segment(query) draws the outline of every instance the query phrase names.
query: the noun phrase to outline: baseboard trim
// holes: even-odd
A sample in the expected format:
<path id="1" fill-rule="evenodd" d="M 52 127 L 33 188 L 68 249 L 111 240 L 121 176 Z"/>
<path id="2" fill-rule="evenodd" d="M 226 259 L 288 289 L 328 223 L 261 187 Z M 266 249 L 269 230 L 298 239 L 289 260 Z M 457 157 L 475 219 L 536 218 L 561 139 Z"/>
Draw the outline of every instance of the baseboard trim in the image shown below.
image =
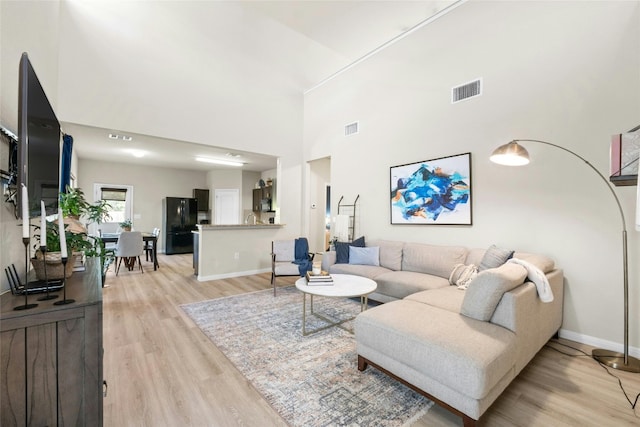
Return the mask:
<path id="1" fill-rule="evenodd" d="M 560 337 L 598 348 L 606 349 L 622 353 L 624 349 L 624 345 L 621 343 L 614 342 L 586 335 L 563 329 L 560 329 L 559 334 Z M 629 346 L 629 355 L 640 359 L 640 348 Z"/>
<path id="2" fill-rule="evenodd" d="M 252 270 L 237 272 L 205 276 L 198 275 L 197 280 L 200 281 L 204 281 L 217 280 L 238 277 L 259 274 L 272 271 L 268 268 L 266 269 Z"/>

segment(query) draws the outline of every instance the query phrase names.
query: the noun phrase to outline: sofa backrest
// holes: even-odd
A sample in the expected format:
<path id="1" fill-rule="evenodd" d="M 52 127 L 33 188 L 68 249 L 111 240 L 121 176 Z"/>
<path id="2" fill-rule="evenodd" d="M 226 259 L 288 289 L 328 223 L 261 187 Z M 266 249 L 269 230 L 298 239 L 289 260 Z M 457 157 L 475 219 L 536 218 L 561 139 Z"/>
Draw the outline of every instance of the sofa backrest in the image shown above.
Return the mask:
<path id="1" fill-rule="evenodd" d="M 402 270 L 430 274 L 448 279 L 453 269 L 457 264 L 464 263 L 468 252 L 467 248 L 459 246 L 441 246 L 416 243 L 405 243 L 403 248 L 402 265 Z"/>
<path id="2" fill-rule="evenodd" d="M 541 270 L 545 274 L 554 270 L 555 266 L 555 262 L 550 258 L 544 255 L 535 254 L 524 252 L 515 252 L 513 257 L 524 260 L 532 264 Z M 468 251 L 464 264 L 467 265 L 473 264 L 479 266 L 486 251 L 486 248 L 473 248 Z"/>
<path id="3" fill-rule="evenodd" d="M 295 260 L 295 242 L 294 238 L 289 240 L 276 240 L 272 241 L 272 252 L 275 256 L 275 261 L 278 262 L 288 261 L 289 262 Z"/>
<path id="4" fill-rule="evenodd" d="M 373 240 L 366 243 L 366 247 L 379 247 L 379 260 L 380 266 L 396 271 L 401 270 L 402 266 L 403 250 L 404 242 L 400 241 L 380 240 Z"/>

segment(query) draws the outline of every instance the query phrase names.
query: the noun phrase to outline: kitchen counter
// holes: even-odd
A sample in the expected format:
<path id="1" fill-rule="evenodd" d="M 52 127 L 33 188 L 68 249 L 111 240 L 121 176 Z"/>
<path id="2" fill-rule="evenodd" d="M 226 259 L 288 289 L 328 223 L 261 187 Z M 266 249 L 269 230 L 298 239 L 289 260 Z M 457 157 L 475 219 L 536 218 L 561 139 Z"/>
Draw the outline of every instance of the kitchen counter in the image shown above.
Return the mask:
<path id="1" fill-rule="evenodd" d="M 214 230 L 245 229 L 251 229 L 274 228 L 280 228 L 285 226 L 285 224 L 225 224 L 221 225 L 207 224 L 198 225 L 198 229 L 202 231 Z"/>
<path id="2" fill-rule="evenodd" d="M 197 238 L 194 252 L 198 254 L 194 258 L 194 271 L 199 281 L 206 281 L 262 273 L 271 271 L 271 251 L 272 241 L 290 237 L 284 224 L 228 224 L 224 225 L 206 224 L 197 224 L 198 232 L 194 234 Z"/>

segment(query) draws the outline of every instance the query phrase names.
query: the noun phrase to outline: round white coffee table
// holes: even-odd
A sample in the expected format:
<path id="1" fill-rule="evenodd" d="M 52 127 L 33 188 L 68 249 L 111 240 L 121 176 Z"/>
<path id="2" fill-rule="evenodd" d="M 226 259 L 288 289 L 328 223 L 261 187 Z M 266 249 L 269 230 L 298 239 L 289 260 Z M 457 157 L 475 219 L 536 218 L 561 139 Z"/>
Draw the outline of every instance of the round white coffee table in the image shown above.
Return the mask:
<path id="1" fill-rule="evenodd" d="M 340 298 L 360 297 L 361 304 L 360 311 L 366 310 L 368 301 L 368 295 L 375 291 L 377 287 L 376 281 L 360 276 L 344 274 L 331 274 L 333 281 L 332 285 L 319 284 L 309 285 L 304 277 L 298 279 L 295 283 L 296 288 L 303 292 L 303 308 L 302 331 L 304 336 L 335 326 L 339 327 L 349 332 L 354 332 L 342 326 L 342 324 L 355 318 L 355 316 L 336 322 L 314 312 L 313 302 L 314 296 L 318 296 Z M 307 314 L 306 305 L 306 297 L 308 293 L 311 297 L 310 304 L 310 314 L 315 316 L 328 323 L 328 325 L 312 331 L 306 331 L 306 318 Z"/>

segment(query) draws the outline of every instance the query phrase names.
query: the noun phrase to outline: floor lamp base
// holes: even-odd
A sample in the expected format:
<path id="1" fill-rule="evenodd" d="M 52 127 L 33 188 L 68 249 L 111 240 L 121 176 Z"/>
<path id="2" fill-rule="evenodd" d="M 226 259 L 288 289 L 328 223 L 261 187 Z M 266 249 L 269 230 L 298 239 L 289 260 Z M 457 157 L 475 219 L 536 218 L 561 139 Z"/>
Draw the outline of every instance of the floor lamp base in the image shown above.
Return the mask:
<path id="1" fill-rule="evenodd" d="M 634 373 L 640 373 L 640 360 L 631 356 L 627 356 L 627 364 L 624 363 L 624 354 L 622 353 L 600 349 L 594 349 L 592 352 L 593 359 L 611 368 Z"/>

